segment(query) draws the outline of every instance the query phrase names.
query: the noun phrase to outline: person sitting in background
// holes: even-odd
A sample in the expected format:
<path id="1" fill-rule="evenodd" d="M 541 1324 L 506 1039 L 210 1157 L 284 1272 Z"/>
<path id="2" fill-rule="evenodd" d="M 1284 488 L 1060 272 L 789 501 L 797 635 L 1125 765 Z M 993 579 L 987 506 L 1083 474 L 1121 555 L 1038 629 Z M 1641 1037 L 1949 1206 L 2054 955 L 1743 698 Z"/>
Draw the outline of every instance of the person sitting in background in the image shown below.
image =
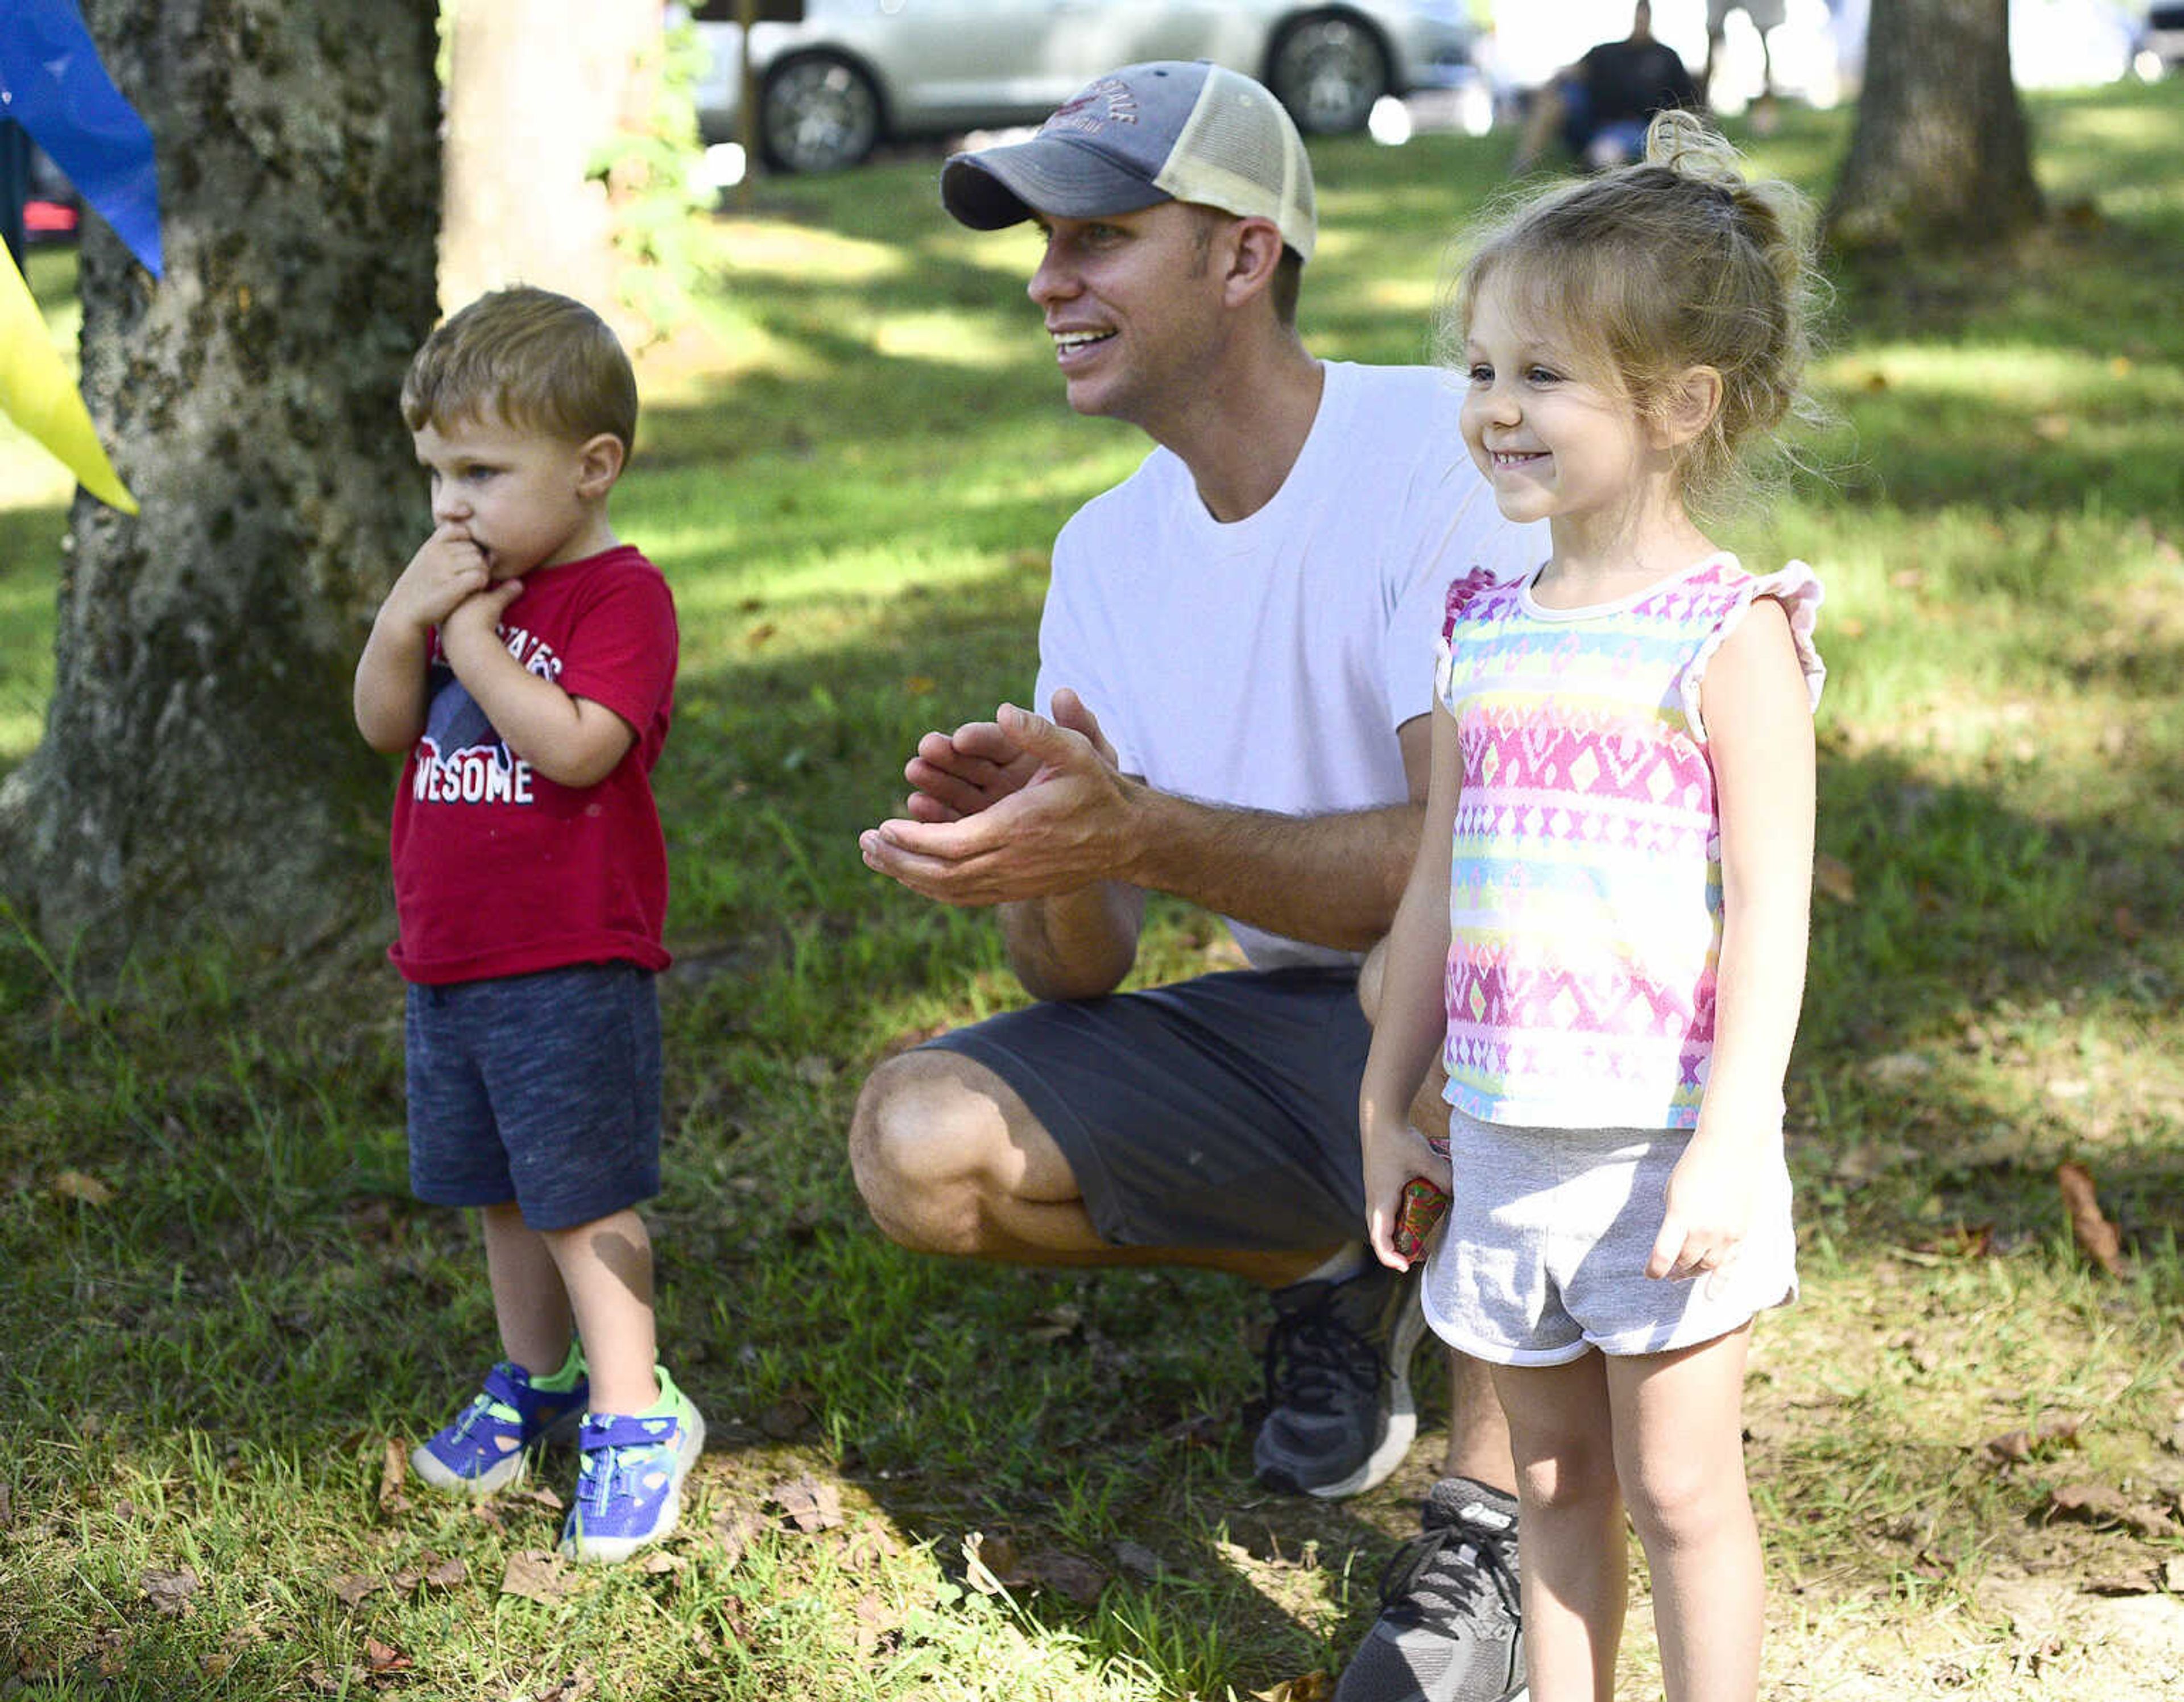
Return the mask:
<path id="1" fill-rule="evenodd" d="M 1640 157 L 1649 122 L 1658 112 L 1673 108 L 1700 109 L 1703 98 L 1679 53 L 1652 36 L 1650 0 L 1637 0 L 1630 35 L 1621 40 L 1599 43 L 1539 91 L 1531 106 L 1512 170 L 1520 175 L 1537 163 L 1551 138 L 1558 134 L 1570 155 L 1589 170 L 1607 170 Z"/>

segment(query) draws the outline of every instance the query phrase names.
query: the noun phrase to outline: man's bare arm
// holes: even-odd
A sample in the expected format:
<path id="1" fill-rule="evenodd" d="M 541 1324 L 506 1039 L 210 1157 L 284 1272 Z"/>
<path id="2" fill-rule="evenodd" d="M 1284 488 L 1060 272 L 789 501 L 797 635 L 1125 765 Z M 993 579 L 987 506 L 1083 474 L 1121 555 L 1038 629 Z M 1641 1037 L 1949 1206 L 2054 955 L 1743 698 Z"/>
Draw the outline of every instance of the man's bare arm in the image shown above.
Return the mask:
<path id="1" fill-rule="evenodd" d="M 1170 892 L 1264 931 L 1342 950 L 1365 951 L 1387 933 L 1423 829 L 1424 805 L 1416 801 L 1368 811 L 1301 818 L 1206 805 L 1145 789 L 1137 804 L 1141 823 L 1129 878 L 1140 885 Z"/>
<path id="2" fill-rule="evenodd" d="M 949 806 L 925 808 L 867 831 L 861 842 L 867 864 L 927 896 L 956 904 L 1006 904 L 1011 959 L 1030 990 L 1069 997 L 1109 990 L 1134 957 L 1139 901 L 1107 888 L 1165 890 L 1261 929 L 1342 949 L 1366 950 L 1385 931 L 1400 897 L 1419 833 L 1429 757 L 1429 720 L 1420 716 L 1399 730 L 1412 802 L 1344 815 L 1295 817 L 1205 804 L 1162 793 L 1115 770 L 1105 742 L 1071 694 L 1067 719 L 1091 726 L 1091 736 L 1006 705 L 994 723 L 978 723 L 978 769 L 989 790 L 974 800 L 959 794 Z M 922 748 L 922 763 L 952 766 L 944 751 Z"/>

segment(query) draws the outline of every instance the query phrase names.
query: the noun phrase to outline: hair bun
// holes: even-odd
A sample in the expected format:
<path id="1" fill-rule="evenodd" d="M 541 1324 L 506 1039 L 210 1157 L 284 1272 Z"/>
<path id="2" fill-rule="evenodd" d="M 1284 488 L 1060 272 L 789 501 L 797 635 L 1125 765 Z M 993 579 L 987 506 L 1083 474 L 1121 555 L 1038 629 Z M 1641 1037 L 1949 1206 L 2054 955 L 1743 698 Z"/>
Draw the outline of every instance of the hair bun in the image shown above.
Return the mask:
<path id="1" fill-rule="evenodd" d="M 1649 125 L 1646 143 L 1646 161 L 1696 181 L 1734 193 L 1747 187 L 1741 157 L 1728 139 L 1689 110 L 1670 108 L 1658 113 Z"/>

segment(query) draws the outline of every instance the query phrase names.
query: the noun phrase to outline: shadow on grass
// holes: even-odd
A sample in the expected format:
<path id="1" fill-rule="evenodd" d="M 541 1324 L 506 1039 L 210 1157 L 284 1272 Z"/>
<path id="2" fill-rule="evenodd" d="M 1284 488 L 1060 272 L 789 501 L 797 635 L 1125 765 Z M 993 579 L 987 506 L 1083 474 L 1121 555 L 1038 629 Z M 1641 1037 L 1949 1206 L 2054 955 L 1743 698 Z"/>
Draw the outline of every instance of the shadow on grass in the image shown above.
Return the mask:
<path id="1" fill-rule="evenodd" d="M 894 797 L 895 763 L 930 706 L 895 682 L 974 655 L 976 675 L 1019 665 L 1039 578 L 1026 567 L 974 600 L 902 599 L 849 647 L 698 672 L 674 756 L 669 812 L 713 823 L 677 855 L 744 872 L 684 918 L 705 940 L 667 985 L 672 1132 L 660 1225 L 663 1350 L 716 1422 L 700 1520 L 805 1470 L 839 1481 L 960 1576 L 960 1543 L 972 1529 L 1098 1565 L 1117 1588 L 1097 1610 L 1033 1593 L 1026 1620 L 1159 1665 L 1176 1683 L 1260 1685 L 1345 1656 L 1372 1615 L 1372 1579 L 1430 1468 L 1422 1459 L 1362 1504 L 1329 1506 L 1269 1499 L 1250 1482 L 1247 1437 L 1259 1303 L 1237 1284 L 1181 1273 L 1048 1274 L 958 1265 L 902 1254 L 870 1229 L 848 1179 L 841 1136 L 861 1070 L 889 1044 L 1014 998 L 986 926 L 885 888 L 855 861 L 853 834 Z M 0 1308 L 11 1424 L 66 1449 L 33 1454 L 16 1493 L 74 1502 L 202 1437 L 243 1471 L 281 1460 L 348 1478 L 368 1504 L 380 1438 L 429 1429 L 491 1354 L 491 1316 L 470 1235 L 404 1197 L 394 983 L 362 955 L 300 986 L 305 970 L 217 963 L 153 972 L 109 1006 L 71 1005 L 19 943 L 0 952 L 11 1096 L 0 1143 L 0 1247 L 14 1275 Z M 2175 845 L 2121 819 L 2040 821 L 1972 785 L 1936 785 L 1899 759 L 1869 755 L 1824 764 L 1822 846 L 1847 869 L 1854 896 L 1819 901 L 1808 1021 L 1792 1089 L 1807 1220 L 1858 1261 L 1967 1225 L 2036 1246 L 2056 1236 L 2053 1162 L 2086 1156 L 2151 1268 L 2140 1303 L 2175 1313 L 2184 1145 L 2176 1110 L 2119 1105 L 2103 1131 L 2047 1113 L 1988 1066 L 2003 1053 L 2070 1055 L 2088 1013 L 2173 1017 L 2184 925 Z M 1930 1448 L 1906 1434 L 1864 1457 L 1868 1470 L 1947 1487 Z M 1210 929 L 1165 906 L 1151 949 L 1170 969 L 1187 968 Z M 476 1526 L 423 1512 L 393 1522 L 406 1543 L 476 1543 Z M 1836 1469 L 1815 1446 L 1783 1463 L 1776 1493 L 1820 1487 Z M 116 1191 L 103 1208 L 56 1196 L 49 1179 L 64 1163 Z M 519 1504 L 506 1521 L 510 1547 L 545 1546 L 557 1515 Z M 2137 781 L 2176 794 L 2184 763 L 2148 752 Z M 1876 1537 L 1856 1562 L 1883 1582 L 1902 1545 Z M 1993 1518 L 2028 1518 L 2027 1494 L 1981 1493 Z M 741 787 L 742 801 L 682 812 L 671 800 Z M 361 1554 L 384 1525 L 364 1507 L 352 1541 Z M 1430 1354 L 1418 1361 L 1431 1419 L 1441 1398 Z M 2131 675 L 2151 693 L 2166 666 Z"/>

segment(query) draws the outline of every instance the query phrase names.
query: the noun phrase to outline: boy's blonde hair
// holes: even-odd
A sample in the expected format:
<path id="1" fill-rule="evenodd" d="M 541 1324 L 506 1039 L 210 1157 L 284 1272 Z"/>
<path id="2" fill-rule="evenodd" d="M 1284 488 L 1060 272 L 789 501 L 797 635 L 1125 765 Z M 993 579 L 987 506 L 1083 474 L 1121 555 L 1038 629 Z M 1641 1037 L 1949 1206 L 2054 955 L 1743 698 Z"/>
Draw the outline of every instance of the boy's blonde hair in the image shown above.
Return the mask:
<path id="1" fill-rule="evenodd" d="M 509 425 L 580 443 L 604 432 L 620 438 L 626 455 L 632 446 L 638 412 L 637 387 L 632 366 L 614 332 L 592 310 L 571 298 L 526 285 L 489 292 L 446 320 L 432 332 L 412 360 L 400 394 L 403 418 L 410 431 L 495 415 Z"/>
<path id="2" fill-rule="evenodd" d="M 1440 331 L 1444 357 L 1459 363 L 1474 306 L 1488 283 L 1506 284 L 1649 417 L 1666 417 L 1677 376 L 1697 366 L 1721 375 L 1721 403 L 1706 428 L 1679 452 L 1682 497 L 1695 508 L 1724 507 L 1756 483 L 1741 455 L 1791 416 L 1815 422 L 1821 416 L 1802 390 L 1820 285 L 1814 266 L 1811 204 L 1780 181 L 1746 181 L 1737 150 L 1689 112 L 1671 109 L 1652 120 L 1644 162 L 1559 187 L 1489 217 L 1462 268 Z"/>

